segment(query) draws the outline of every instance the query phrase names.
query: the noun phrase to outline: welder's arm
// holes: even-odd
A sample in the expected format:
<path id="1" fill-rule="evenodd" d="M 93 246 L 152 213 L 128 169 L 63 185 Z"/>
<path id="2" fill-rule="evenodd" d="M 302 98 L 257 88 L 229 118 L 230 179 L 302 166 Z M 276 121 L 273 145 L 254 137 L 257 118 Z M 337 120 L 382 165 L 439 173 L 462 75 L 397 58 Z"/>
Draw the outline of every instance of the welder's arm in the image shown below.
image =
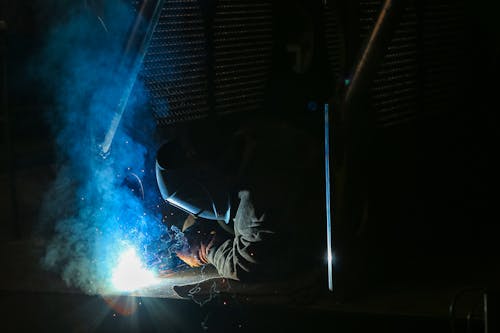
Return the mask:
<path id="1" fill-rule="evenodd" d="M 255 280 L 262 276 L 266 272 L 262 272 L 264 258 L 267 254 L 267 249 L 275 236 L 274 232 L 266 228 L 266 222 L 265 215 L 257 216 L 248 191 L 242 191 L 239 193 L 240 203 L 234 221 L 234 228 L 235 234 L 234 238 L 226 240 L 223 244 L 216 248 L 211 249 L 208 253 L 208 261 L 215 266 L 221 276 L 226 278 L 243 281 Z"/>

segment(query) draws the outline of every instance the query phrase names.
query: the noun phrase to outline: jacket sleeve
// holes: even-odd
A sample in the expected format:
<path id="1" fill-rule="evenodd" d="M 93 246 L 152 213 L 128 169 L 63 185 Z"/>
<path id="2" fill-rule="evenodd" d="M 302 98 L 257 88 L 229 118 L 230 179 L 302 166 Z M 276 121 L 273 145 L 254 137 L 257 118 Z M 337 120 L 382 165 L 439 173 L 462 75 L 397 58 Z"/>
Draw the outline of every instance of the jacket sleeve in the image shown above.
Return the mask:
<path id="1" fill-rule="evenodd" d="M 265 214 L 257 217 L 251 198 L 250 191 L 240 191 L 239 196 L 240 202 L 234 220 L 234 226 L 235 234 L 234 238 L 227 240 L 217 248 L 208 252 L 208 261 L 215 266 L 221 276 L 231 279 L 243 281 L 255 280 L 257 276 L 262 278 L 266 273 L 261 271 L 264 266 L 264 256 L 268 256 L 269 254 L 266 248 L 271 242 L 274 235 L 273 231 L 266 227 L 266 221 Z"/>
<path id="2" fill-rule="evenodd" d="M 308 207 L 307 202 L 318 202 L 317 188 L 321 192 L 321 185 L 317 186 L 314 180 L 320 178 L 320 174 L 314 166 L 321 165 L 316 158 L 314 141 L 310 140 L 301 132 L 286 126 L 270 126 L 270 129 L 257 133 L 253 142 L 253 151 L 241 175 L 242 182 L 237 186 L 244 191 L 239 192 L 239 203 L 234 220 L 235 236 L 216 248 L 209 250 L 208 261 L 215 266 L 221 276 L 246 282 L 280 280 L 303 269 L 310 258 L 321 257 L 312 249 L 321 243 L 316 237 L 312 237 L 321 221 L 314 218 L 316 212 L 320 212 L 320 208 Z"/>

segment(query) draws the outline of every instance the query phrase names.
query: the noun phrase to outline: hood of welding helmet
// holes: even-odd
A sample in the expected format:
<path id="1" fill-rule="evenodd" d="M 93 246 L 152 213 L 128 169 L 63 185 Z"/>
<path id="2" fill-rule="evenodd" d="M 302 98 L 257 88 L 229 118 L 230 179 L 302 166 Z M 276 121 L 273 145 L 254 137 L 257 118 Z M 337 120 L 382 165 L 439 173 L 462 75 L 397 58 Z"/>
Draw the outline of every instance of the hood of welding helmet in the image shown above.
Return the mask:
<path id="1" fill-rule="evenodd" d="M 217 163 L 213 161 L 201 160 L 191 157 L 175 142 L 169 142 L 162 145 L 157 154 L 156 163 L 156 176 L 157 182 L 162 198 L 171 205 L 197 217 L 200 217 L 205 219 L 223 221 L 227 224 L 230 220 L 231 212 L 231 204 L 229 187 L 224 178 L 224 176 L 217 167 Z"/>

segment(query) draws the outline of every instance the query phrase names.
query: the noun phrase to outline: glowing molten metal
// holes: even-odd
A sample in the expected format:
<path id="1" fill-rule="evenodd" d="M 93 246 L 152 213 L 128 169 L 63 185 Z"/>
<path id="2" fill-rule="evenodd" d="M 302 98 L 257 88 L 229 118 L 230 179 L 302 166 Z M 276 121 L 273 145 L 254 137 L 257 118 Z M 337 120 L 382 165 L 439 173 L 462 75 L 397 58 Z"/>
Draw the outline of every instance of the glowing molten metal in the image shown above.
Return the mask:
<path id="1" fill-rule="evenodd" d="M 114 288 L 119 291 L 125 292 L 129 292 L 156 284 L 159 280 L 152 271 L 146 269 L 134 249 L 130 248 L 121 254 L 116 267 L 112 273 L 112 283 Z"/>

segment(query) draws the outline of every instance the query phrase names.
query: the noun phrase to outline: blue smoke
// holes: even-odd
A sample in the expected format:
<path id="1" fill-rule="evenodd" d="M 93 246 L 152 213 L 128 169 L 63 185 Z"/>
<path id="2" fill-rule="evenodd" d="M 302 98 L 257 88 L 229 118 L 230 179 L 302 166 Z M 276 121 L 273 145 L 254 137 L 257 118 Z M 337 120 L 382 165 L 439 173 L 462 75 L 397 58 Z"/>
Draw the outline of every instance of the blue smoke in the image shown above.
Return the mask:
<path id="1" fill-rule="evenodd" d="M 156 152 L 157 144 L 154 140 L 155 123 L 147 107 L 148 96 L 141 82 L 137 81 L 120 126 L 113 141 L 110 154 L 105 160 L 100 156 L 98 147 L 104 137 L 124 88 L 128 73 L 117 71 L 117 66 L 123 59 L 123 47 L 135 15 L 129 3 L 119 0 L 105 0 L 105 10 L 112 19 L 104 26 L 88 8 L 59 0 L 59 8 L 64 7 L 63 13 L 48 34 L 44 48 L 36 59 L 33 73 L 43 85 L 42 89 L 52 98 L 55 108 L 46 114 L 46 118 L 53 132 L 58 155 L 58 172 L 53 185 L 47 194 L 43 210 L 43 220 L 53 226 L 52 237 L 48 244 L 43 263 L 47 268 L 58 271 L 66 283 L 91 294 L 104 293 L 110 290 L 111 271 L 116 264 L 121 252 L 132 246 L 146 263 L 154 263 L 168 269 L 180 264 L 173 254 L 176 248 L 184 246 L 182 233 L 174 227 L 170 231 L 162 222 L 162 216 L 158 208 L 159 195 L 153 175 L 154 159 L 152 152 Z M 141 192 L 141 184 L 145 190 L 144 197 Z"/>

